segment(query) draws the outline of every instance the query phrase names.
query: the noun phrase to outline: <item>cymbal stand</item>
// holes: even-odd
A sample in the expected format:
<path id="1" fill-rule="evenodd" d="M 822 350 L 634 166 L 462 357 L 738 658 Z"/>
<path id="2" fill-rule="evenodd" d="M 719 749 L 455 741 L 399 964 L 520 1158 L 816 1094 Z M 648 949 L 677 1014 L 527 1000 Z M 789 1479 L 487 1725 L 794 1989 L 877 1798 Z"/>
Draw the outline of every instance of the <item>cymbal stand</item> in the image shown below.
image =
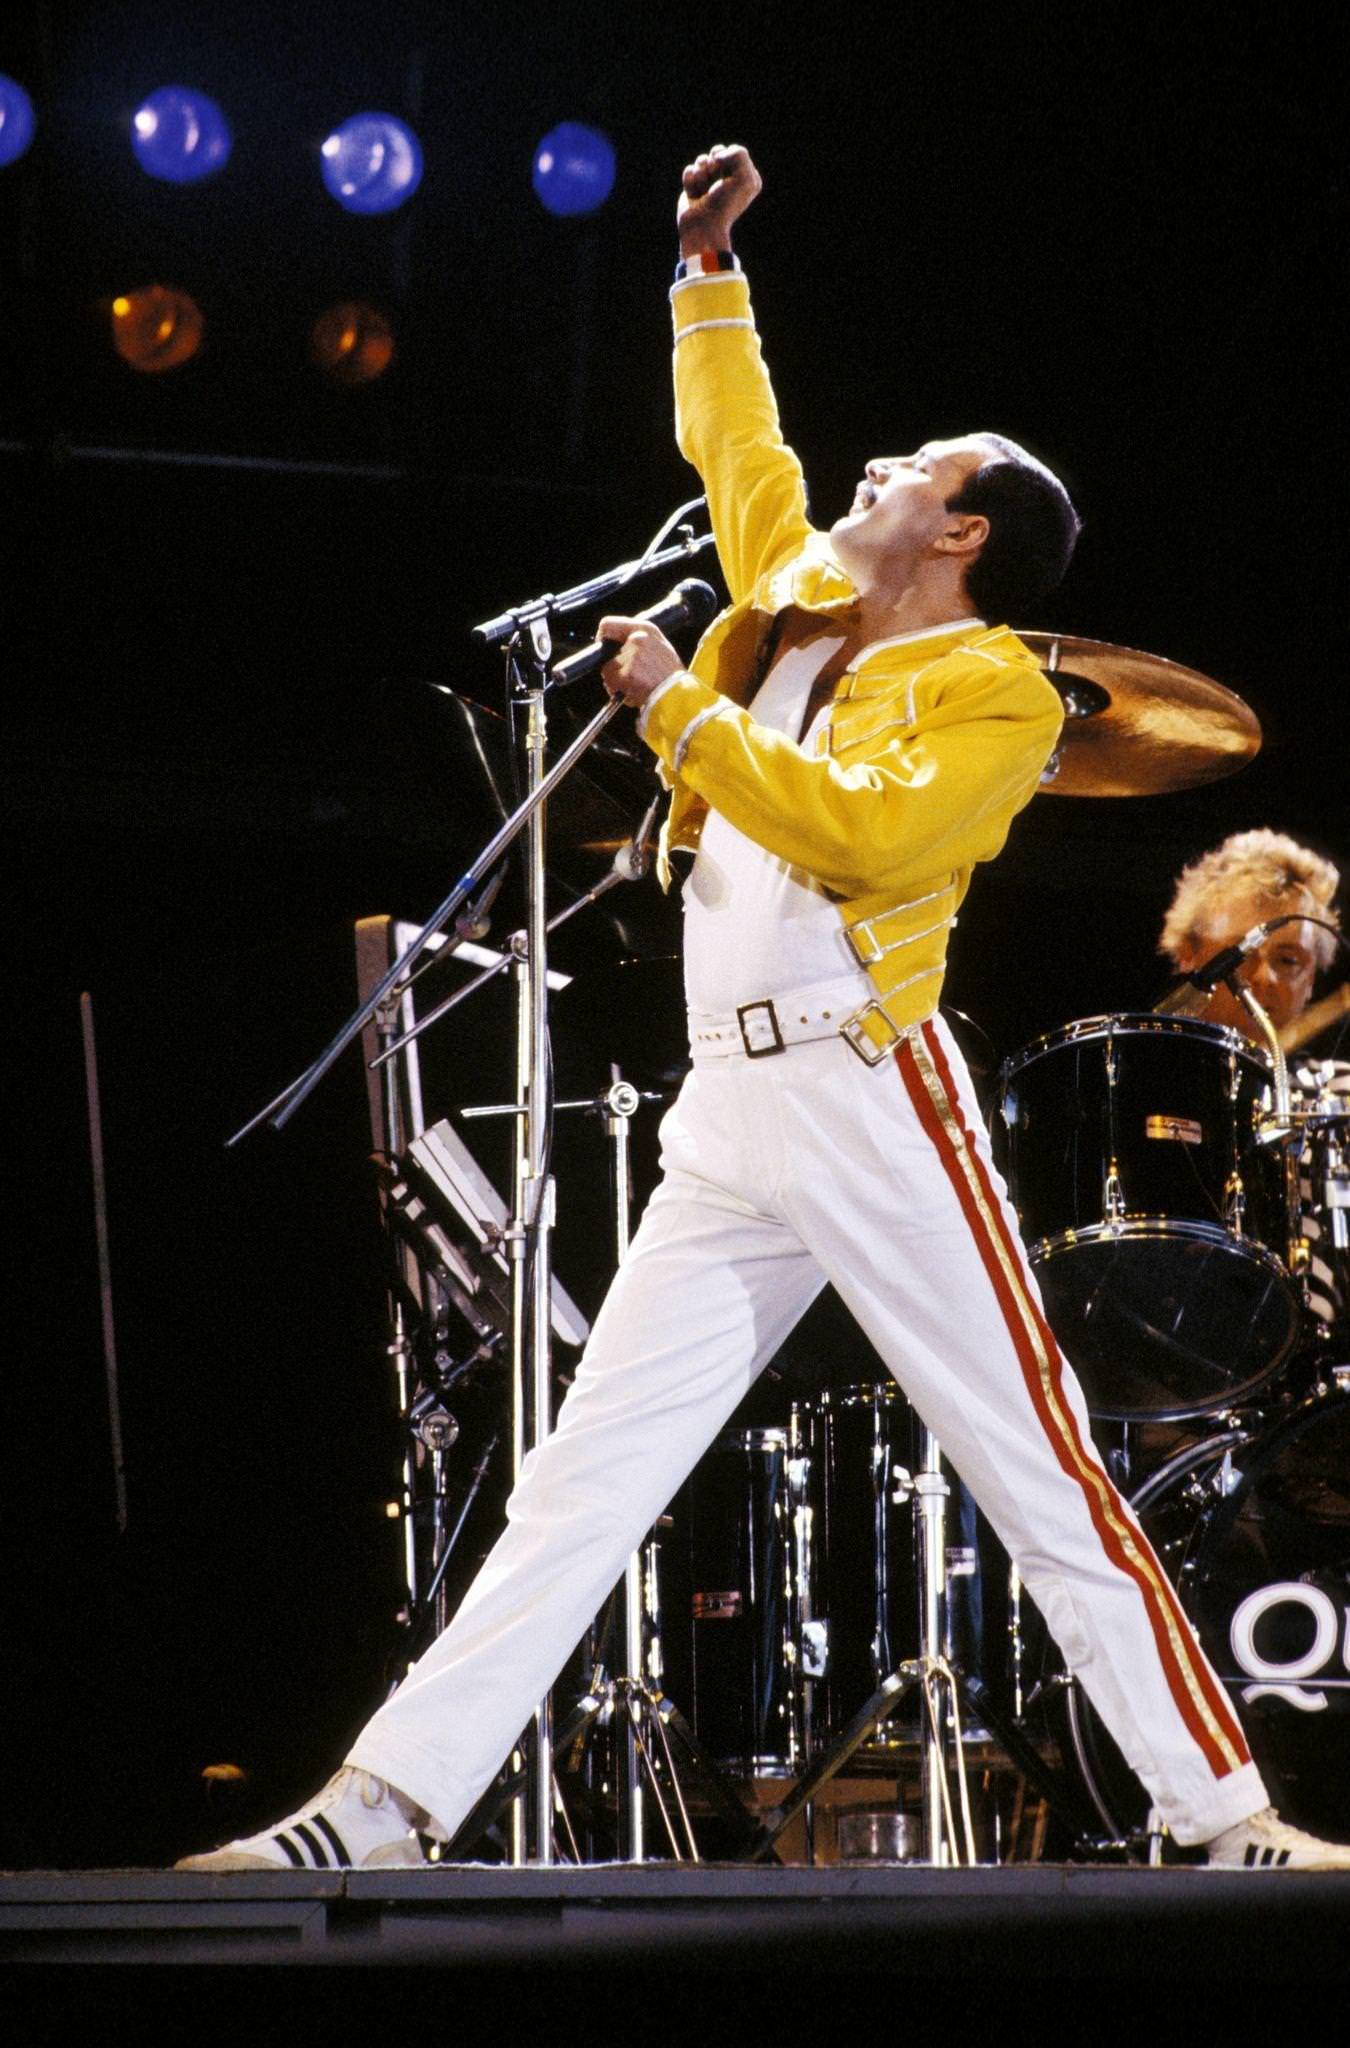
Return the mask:
<path id="1" fill-rule="evenodd" d="M 700 1747 L 691 1728 L 661 1690 L 661 1676 L 649 1649 L 660 1637 L 653 1546 L 634 1552 L 616 1589 L 619 1627 L 614 1676 L 596 1662 L 588 1691 L 556 1739 L 557 1757 L 579 1753 L 595 1724 L 607 1724 L 615 1728 L 619 1858 L 630 1863 L 650 1860 L 649 1803 L 654 1808 L 673 1859 L 701 1861 L 681 1779 L 682 1770 L 696 1783 L 711 1807 L 749 1842 L 755 1827 L 750 1815 Z M 581 1111 L 603 1115 L 610 1153 L 610 1175 L 616 1265 L 622 1263 L 631 1241 L 631 1122 L 643 1103 L 665 1100 L 659 1092 L 639 1090 L 612 1064 L 610 1087 L 601 1097 L 555 1103 L 554 1112 Z M 460 1112 L 464 1119 L 511 1115 L 521 1121 L 517 1104 L 475 1106 Z M 559 1792 L 556 1806 L 571 1833 Z M 500 1794 L 494 1811 L 500 1812 L 505 1798 Z"/>
<path id="2" fill-rule="evenodd" d="M 702 1752 L 692 1730 L 661 1692 L 659 1669 L 654 1668 L 648 1647 L 658 1639 L 654 1558 L 651 1545 L 645 1557 L 641 1548 L 630 1558 L 615 1596 L 619 1601 L 618 1674 L 607 1678 L 601 1667 L 595 1671 L 586 1706 L 595 1705 L 595 1718 L 610 1718 L 620 1738 L 616 1754 L 619 1859 L 635 1863 L 648 1860 L 648 1794 L 659 1818 L 674 1860 L 701 1861 L 671 1740 L 673 1732 L 685 1766 L 723 1818 L 731 1818 L 747 1837 L 753 1825 L 748 1814 Z M 629 1248 L 631 1201 L 631 1122 L 642 1101 L 662 1098 L 639 1092 L 612 1064 L 610 1088 L 598 1103 L 586 1106 L 602 1110 L 609 1140 L 616 1265 L 622 1264 Z"/>
<path id="3" fill-rule="evenodd" d="M 976 1862 L 973 1825 L 961 1738 L 960 1715 L 962 1691 L 971 1691 L 973 1710 L 983 1718 L 983 1698 L 976 1706 L 970 1683 L 944 1653 L 946 1610 L 946 1501 L 950 1492 L 936 1438 L 926 1427 L 921 1429 L 919 1470 L 912 1475 L 897 1469 L 897 1502 L 912 1497 L 915 1503 L 915 1558 L 919 1595 L 919 1654 L 896 1667 L 778 1807 L 767 1814 L 754 1851 L 757 1861 L 820 1790 L 917 1688 L 921 1695 L 921 1796 L 925 1861 L 936 1866 Z M 949 1731 L 953 1745 L 961 1828 L 958 1835 L 944 1751 Z"/>
<path id="4" fill-rule="evenodd" d="M 714 1765 L 706 1758 L 689 1724 L 672 1701 L 653 1686 L 645 1687 L 638 1737 L 646 1726 L 648 1739 L 639 1741 L 640 1754 L 674 1860 L 697 1862 L 701 1859 L 680 1775 L 699 1791 L 711 1812 L 730 1829 L 736 1853 L 750 1858 L 779 1860 L 772 1844 Z M 620 1698 L 629 1714 L 635 1688 L 629 1680 L 602 1680 L 579 1700 L 556 1734 L 555 1751 L 560 1760 L 575 1754 L 597 1722 L 606 1717 Z M 467 1854 L 524 1788 L 527 1774 L 516 1759 L 506 1777 L 489 1787 L 446 1849 L 446 1860 L 454 1861 Z M 559 1809 L 569 1838 L 573 1833 L 559 1798 Z M 672 1788 L 669 1802 L 662 1789 L 662 1775 Z M 653 1766 L 658 1753 L 665 1766 L 664 1775 Z"/>
<path id="5" fill-rule="evenodd" d="M 640 1863 L 646 1856 L 642 1769 L 645 1762 L 657 1799 L 661 1793 L 652 1764 L 643 1747 L 640 1702 L 646 1698 L 647 1676 L 643 1557 L 640 1550 L 628 1560 L 623 1581 L 620 1662 L 625 1677 L 637 1690 L 626 1693 L 627 1712 L 623 1726 L 619 1841 L 620 1859 Z M 623 1079 L 618 1064 L 611 1065 L 611 1084 L 606 1099 L 605 1126 L 611 1149 L 611 1184 L 615 1229 L 616 1271 L 629 1249 L 631 1216 L 631 1123 L 641 1099 L 637 1090 Z M 672 1770 L 671 1781 L 679 1797 L 678 1782 Z M 685 1814 L 686 1833 L 691 1843 L 693 1839 Z"/>
<path id="6" fill-rule="evenodd" d="M 416 1447 L 410 1416 L 413 1402 L 412 1347 L 404 1306 L 404 1294 L 414 1282 L 413 1253 L 390 1232 L 387 1239 L 389 1255 L 394 1265 L 388 1297 L 387 1353 L 393 1365 L 398 1413 L 402 1424 L 401 1510 L 406 1595 L 402 1618 L 410 1629 L 420 1600 L 420 1576 L 415 1520 L 417 1486 Z M 397 1068 L 389 1062 L 381 1069 L 381 1105 L 385 1154 L 391 1159 L 400 1155 L 407 1136 Z M 400 996 L 393 996 L 379 1006 L 372 1021 L 381 1048 L 389 1046 L 395 1035 Z"/>
<path id="7" fill-rule="evenodd" d="M 960 1864 L 964 1858 L 954 1822 L 945 1754 L 947 1731 L 950 1726 L 966 1863 L 973 1866 L 977 1860 L 960 1722 L 961 1678 L 943 1653 L 946 1615 L 946 1503 L 951 1491 L 942 1469 L 940 1448 L 931 1431 L 921 1425 L 921 1465 L 912 1482 L 917 1511 L 916 1526 L 920 1603 L 919 1683 L 924 1709 L 921 1727 L 921 1789 L 925 1860 L 932 1865 Z"/>

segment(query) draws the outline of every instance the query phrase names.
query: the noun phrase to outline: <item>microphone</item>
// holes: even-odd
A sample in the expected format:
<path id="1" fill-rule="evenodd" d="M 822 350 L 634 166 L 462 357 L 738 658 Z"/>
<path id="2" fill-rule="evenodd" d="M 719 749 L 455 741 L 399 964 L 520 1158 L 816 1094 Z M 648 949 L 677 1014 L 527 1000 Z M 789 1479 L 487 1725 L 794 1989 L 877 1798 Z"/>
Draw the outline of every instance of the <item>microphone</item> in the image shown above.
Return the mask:
<path id="1" fill-rule="evenodd" d="M 1288 914 L 1267 920 L 1252 927 L 1234 944 L 1224 949 L 1185 977 L 1197 988 L 1207 993 L 1211 992 L 1224 980 L 1281 925 L 1296 920 Z"/>
<path id="2" fill-rule="evenodd" d="M 1285 924 L 1298 921 L 1302 913 L 1293 913 L 1274 917 L 1252 927 L 1235 943 L 1223 949 L 1198 967 L 1179 976 L 1164 996 L 1154 1007 L 1155 1013 L 1166 1014 L 1175 1011 L 1184 1011 L 1188 1000 L 1186 992 L 1190 987 L 1208 995 L 1275 931 Z"/>
<path id="3" fill-rule="evenodd" d="M 682 581 L 662 602 L 637 615 L 667 634 L 688 626 L 700 631 L 709 624 L 717 610 L 717 598 L 711 586 L 700 579 L 691 578 Z M 572 684 L 595 672 L 618 653 L 622 642 L 604 640 L 593 643 L 554 665 L 550 677 L 550 686 Z"/>

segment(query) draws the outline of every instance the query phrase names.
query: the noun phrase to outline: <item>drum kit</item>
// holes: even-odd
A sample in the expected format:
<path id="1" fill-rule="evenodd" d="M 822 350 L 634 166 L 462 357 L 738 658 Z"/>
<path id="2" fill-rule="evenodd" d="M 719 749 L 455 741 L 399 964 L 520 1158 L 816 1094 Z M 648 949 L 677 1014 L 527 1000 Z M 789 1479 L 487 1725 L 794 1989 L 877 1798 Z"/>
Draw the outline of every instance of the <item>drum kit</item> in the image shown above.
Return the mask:
<path id="1" fill-rule="evenodd" d="M 575 1849 L 574 1792 L 601 1852 L 669 1855 L 806 1853 L 972 1860 L 1026 1853 L 1019 1824 L 992 1791 L 991 1756 L 1041 1810 L 1062 1822 L 1068 1844 L 1133 1856 L 1161 1853 L 1146 1798 L 1057 1657 L 1010 1567 L 896 1385 L 866 1367 L 721 1434 L 638 1556 L 615 1599 L 628 1623 L 612 1656 L 602 1624 L 591 1634 L 576 1713 L 538 1738 L 555 1768 L 552 1802 Z M 1109 1469 L 1140 1515 L 1239 1714 L 1285 1818 L 1332 1836 L 1350 1835 L 1350 1373 L 1343 1329 L 1313 1315 L 1308 1303 L 1306 1218 L 1314 1215 L 1326 1254 L 1350 1278 L 1350 1119 L 1345 1098 L 1288 1098 L 1281 1048 L 1193 1017 L 1142 1012 L 1075 1019 L 1004 1061 L 991 1114 L 994 1142 L 1056 1337 L 1079 1375 Z M 385 1210 L 397 1237 L 394 1340 L 409 1447 L 403 1474 L 410 1612 L 428 1620 L 428 1582 L 444 1607 L 452 1483 L 444 1427 L 433 1474 L 425 1416 L 469 1376 L 499 1371 L 522 1303 L 503 1286 L 511 1227 L 485 1233 L 475 1200 L 427 1176 L 427 1146 L 389 1106 L 416 1061 L 407 1000 L 392 1008 L 366 1004 L 368 1056 L 384 1064 L 384 1089 Z M 1065 700 L 1064 736 L 1042 780 L 1048 795 L 1139 796 L 1192 787 L 1232 773 L 1260 749 L 1259 721 L 1239 697 L 1208 678 L 1152 655 L 1053 634 L 1022 634 Z M 631 773 L 633 760 L 618 746 L 573 780 L 574 845 L 613 854 L 616 881 L 643 873 L 650 812 L 635 835 L 617 837 L 585 795 Z M 593 1101 L 611 1142 L 617 1250 L 626 1242 L 629 1135 L 642 1095 L 614 1065 Z M 449 705 L 467 768 L 501 792 L 512 783 L 506 722 L 457 697 Z M 528 1760 L 475 1815 L 453 1854 L 524 1796 Z M 830 1785 L 855 1799 L 868 1826 L 848 1832 Z M 446 1339 L 458 1317 L 475 1337 L 471 1354 Z M 921 1772 L 921 1825 L 911 1819 L 916 1756 Z M 494 957 L 520 975 L 520 948 Z M 972 1808 L 966 1765 L 982 1776 Z"/>

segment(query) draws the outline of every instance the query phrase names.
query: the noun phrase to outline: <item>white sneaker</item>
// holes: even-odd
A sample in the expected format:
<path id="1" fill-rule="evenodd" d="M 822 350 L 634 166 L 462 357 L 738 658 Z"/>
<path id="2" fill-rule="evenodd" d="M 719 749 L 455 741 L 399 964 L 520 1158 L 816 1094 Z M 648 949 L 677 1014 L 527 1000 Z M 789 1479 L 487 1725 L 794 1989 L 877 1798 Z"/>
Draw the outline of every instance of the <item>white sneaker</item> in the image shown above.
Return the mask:
<path id="1" fill-rule="evenodd" d="M 269 1830 L 227 1844 L 214 1851 L 186 1857 L 174 1866 L 179 1870 L 217 1872 L 244 1871 L 271 1868 L 309 1870 L 422 1866 L 425 1860 L 400 1797 L 380 1778 L 347 1765 L 307 1804 Z"/>
<path id="2" fill-rule="evenodd" d="M 1283 1822 L 1273 1807 L 1265 1807 L 1206 1843 L 1209 1868 L 1264 1869 L 1293 1868 L 1318 1870 L 1350 1869 L 1350 1846 L 1327 1842 Z"/>

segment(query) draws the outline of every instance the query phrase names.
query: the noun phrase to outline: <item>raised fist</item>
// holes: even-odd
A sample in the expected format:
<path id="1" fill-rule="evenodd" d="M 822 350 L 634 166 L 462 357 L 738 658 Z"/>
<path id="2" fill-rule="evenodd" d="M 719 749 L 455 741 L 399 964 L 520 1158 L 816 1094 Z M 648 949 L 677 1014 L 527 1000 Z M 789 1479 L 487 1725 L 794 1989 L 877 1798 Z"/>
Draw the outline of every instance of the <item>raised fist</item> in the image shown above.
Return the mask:
<path id="1" fill-rule="evenodd" d="M 731 249 L 731 227 L 762 190 L 762 181 L 745 147 L 737 145 L 717 145 L 685 167 L 682 176 L 682 191 L 677 210 L 677 224 L 682 254 L 688 256 L 704 250 Z"/>

